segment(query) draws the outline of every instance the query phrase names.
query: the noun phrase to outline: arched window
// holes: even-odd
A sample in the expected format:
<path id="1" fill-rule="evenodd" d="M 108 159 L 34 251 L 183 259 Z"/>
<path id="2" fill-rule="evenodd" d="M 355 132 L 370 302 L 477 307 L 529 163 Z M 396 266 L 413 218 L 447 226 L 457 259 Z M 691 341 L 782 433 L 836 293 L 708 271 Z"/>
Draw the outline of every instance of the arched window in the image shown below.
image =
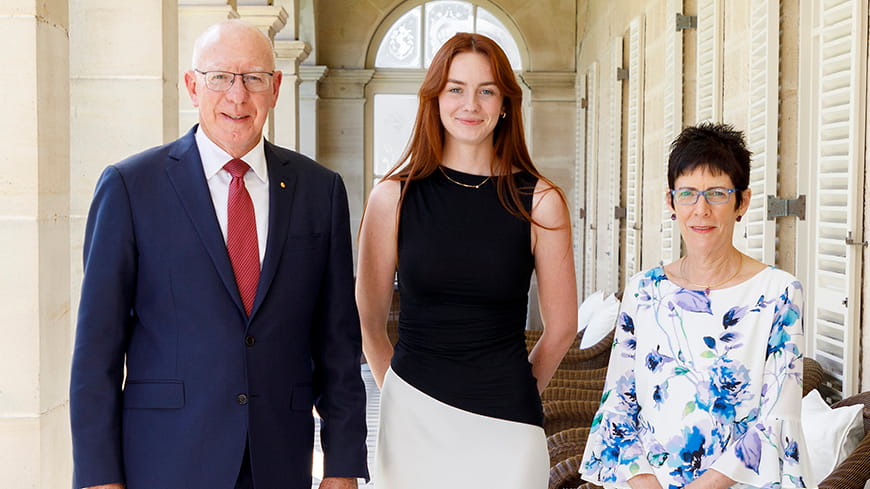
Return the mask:
<path id="1" fill-rule="evenodd" d="M 467 1 L 445 0 L 433 0 L 414 7 L 402 14 L 387 28 L 376 49 L 373 64 L 376 71 L 372 81 L 368 87 L 368 94 L 371 125 L 371 149 L 367 152 L 371 159 L 370 172 L 372 185 L 396 164 L 407 143 L 412 129 L 417 108 L 416 93 L 431 59 L 444 42 L 458 32 L 473 32 L 483 34 L 497 42 L 507 55 L 512 67 L 517 71 L 522 69 L 520 50 L 514 37 L 502 21 L 485 8 Z"/>
<path id="2" fill-rule="evenodd" d="M 410 10 L 400 17 L 390 28 L 379 46 L 375 63 L 375 68 L 427 68 L 433 56 L 445 41 L 458 32 L 473 32 L 482 34 L 495 40 L 505 52 L 515 70 L 521 69 L 519 50 L 516 43 L 504 24 L 484 8 L 465 1 L 439 0 L 425 3 Z"/>

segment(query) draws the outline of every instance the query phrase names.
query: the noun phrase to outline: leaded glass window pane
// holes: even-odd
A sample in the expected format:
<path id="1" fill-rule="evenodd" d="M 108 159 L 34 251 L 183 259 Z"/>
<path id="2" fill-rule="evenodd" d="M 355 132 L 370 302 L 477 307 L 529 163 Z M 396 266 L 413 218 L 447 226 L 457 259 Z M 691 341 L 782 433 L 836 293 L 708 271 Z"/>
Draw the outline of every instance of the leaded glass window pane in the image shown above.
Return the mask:
<path id="1" fill-rule="evenodd" d="M 408 142 L 413 127 L 417 109 L 417 96 L 413 94 L 375 94 L 374 99 L 374 174 L 375 182 L 379 179 L 397 163 Z"/>
<path id="2" fill-rule="evenodd" d="M 458 32 L 475 32 L 488 36 L 501 46 L 508 58 L 513 69 L 519 71 L 522 67 L 518 45 L 503 23 L 486 9 L 473 6 L 470 2 L 454 0 L 435 0 L 409 10 L 392 25 L 379 46 L 375 62 L 375 67 L 386 68 L 428 68 L 432 58 L 445 41 Z"/>
<path id="3" fill-rule="evenodd" d="M 418 6 L 404 14 L 389 30 L 379 47 L 375 63 L 377 67 L 394 68 L 421 68 L 421 17 L 422 7 Z"/>
<path id="4" fill-rule="evenodd" d="M 426 3 L 425 56 L 425 67 L 428 67 L 437 50 L 451 37 L 458 32 L 473 32 L 472 6 L 469 2 L 455 1 L 434 1 Z"/>

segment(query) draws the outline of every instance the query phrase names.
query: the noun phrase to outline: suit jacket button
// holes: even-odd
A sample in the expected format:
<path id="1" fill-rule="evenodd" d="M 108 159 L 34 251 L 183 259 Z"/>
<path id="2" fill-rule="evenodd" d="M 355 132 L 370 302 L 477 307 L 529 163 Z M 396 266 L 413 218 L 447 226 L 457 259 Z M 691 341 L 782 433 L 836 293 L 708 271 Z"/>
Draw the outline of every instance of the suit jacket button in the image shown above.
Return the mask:
<path id="1" fill-rule="evenodd" d="M 245 344 L 248 346 L 252 346 L 255 344 L 255 340 L 254 336 L 250 336 L 250 335 L 245 337 Z"/>
<path id="2" fill-rule="evenodd" d="M 248 396 L 245 394 L 240 394 L 237 396 L 237 400 L 240 405 L 246 405 L 248 402 Z"/>

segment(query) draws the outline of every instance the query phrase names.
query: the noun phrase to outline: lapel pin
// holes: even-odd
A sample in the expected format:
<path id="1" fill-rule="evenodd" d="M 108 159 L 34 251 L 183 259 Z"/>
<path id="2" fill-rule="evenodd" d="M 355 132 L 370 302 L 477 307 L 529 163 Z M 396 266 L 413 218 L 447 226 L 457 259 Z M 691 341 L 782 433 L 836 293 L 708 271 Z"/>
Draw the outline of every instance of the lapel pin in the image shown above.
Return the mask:
<path id="1" fill-rule="evenodd" d="M 283 188 L 287 187 L 286 186 L 285 182 L 283 181 L 280 182 L 280 187 Z"/>

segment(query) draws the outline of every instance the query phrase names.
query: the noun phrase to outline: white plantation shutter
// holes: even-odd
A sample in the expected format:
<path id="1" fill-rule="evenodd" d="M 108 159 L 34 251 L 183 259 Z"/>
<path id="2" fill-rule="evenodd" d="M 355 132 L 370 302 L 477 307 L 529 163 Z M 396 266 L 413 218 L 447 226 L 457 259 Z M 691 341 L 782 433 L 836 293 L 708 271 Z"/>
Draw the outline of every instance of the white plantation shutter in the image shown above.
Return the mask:
<path id="1" fill-rule="evenodd" d="M 598 63 L 594 62 L 588 68 L 586 89 L 587 93 L 586 126 L 586 156 L 585 160 L 586 170 L 586 207 L 585 240 L 586 245 L 584 261 L 584 294 L 588 295 L 597 290 L 597 244 L 598 208 L 597 199 L 599 198 L 597 141 L 598 131 L 599 72 Z"/>
<path id="2" fill-rule="evenodd" d="M 608 225 L 604 246 L 606 270 L 600 286 L 607 292 L 615 292 L 619 287 L 620 270 L 619 259 L 621 248 L 620 244 L 621 220 L 615 217 L 616 208 L 620 206 L 621 186 L 622 126 L 622 93 L 623 81 L 618 79 L 618 69 L 623 68 L 622 62 L 623 54 L 623 38 L 619 36 L 613 39 L 611 71 L 608 77 L 610 88 L 610 107 L 609 154 L 607 160 L 606 169 L 608 180 L 606 188 L 607 196 L 606 221 Z"/>
<path id="3" fill-rule="evenodd" d="M 723 40 L 722 13 L 722 0 L 698 0 L 697 45 L 697 104 L 696 121 L 720 121 L 722 117 L 722 92 L 723 74 L 722 51 Z"/>
<path id="4" fill-rule="evenodd" d="M 819 3 L 818 20 L 816 118 L 817 132 L 814 149 L 811 188 L 808 196 L 811 214 L 811 264 L 808 277 L 810 302 L 808 318 L 812 323 L 812 354 L 835 379 L 834 390 L 847 397 L 858 392 L 858 370 L 861 261 L 862 246 L 847 244 L 847 238 L 862 242 L 864 130 L 867 105 L 862 88 L 866 83 L 867 31 L 867 5 L 865 0 L 827 0 Z"/>
<path id="5" fill-rule="evenodd" d="M 588 271 L 585 267 L 585 256 L 588 252 L 585 248 L 586 225 L 588 218 L 580 216 L 587 211 L 586 173 L 587 161 L 586 153 L 587 109 L 585 105 L 589 103 L 586 90 L 587 78 L 584 74 L 577 77 L 576 86 L 576 142 L 575 165 L 573 218 L 573 234 L 574 260 L 576 271 L 577 289 L 580 297 L 584 297 L 593 291 L 586 291 L 584 276 Z"/>
<path id="6" fill-rule="evenodd" d="M 751 36 L 749 59 L 750 88 L 749 95 L 749 122 L 746 132 L 748 147 L 753 154 L 750 177 L 750 187 L 752 194 L 749 208 L 735 234 L 735 244 L 751 257 L 768 264 L 775 264 L 775 221 L 766 220 L 767 195 L 777 195 L 778 141 L 778 94 L 779 72 L 779 0 L 757 0 L 752 7 L 750 32 Z"/>
<path id="7" fill-rule="evenodd" d="M 663 140 L 664 152 L 662 160 L 663 172 L 663 182 L 667 183 L 668 158 L 670 151 L 670 145 L 682 129 L 683 93 L 683 31 L 678 31 L 673 24 L 666 23 L 665 40 L 664 83 L 663 120 Z M 680 255 L 680 247 L 681 239 L 676 222 L 670 219 L 672 212 L 669 206 L 665 205 L 662 212 L 661 235 L 661 261 L 663 265 L 675 261 Z M 682 12 L 683 4 L 682 0 L 668 0 L 667 19 L 675 19 L 676 14 Z M 666 189 L 654 189 L 653 194 Z"/>
<path id="8" fill-rule="evenodd" d="M 643 157 L 643 100 L 644 78 L 644 23 L 642 17 L 632 20 L 629 29 L 629 63 L 626 165 L 626 225 L 624 278 L 623 283 L 627 283 L 629 278 L 640 270 L 641 252 L 642 199 Z"/>

